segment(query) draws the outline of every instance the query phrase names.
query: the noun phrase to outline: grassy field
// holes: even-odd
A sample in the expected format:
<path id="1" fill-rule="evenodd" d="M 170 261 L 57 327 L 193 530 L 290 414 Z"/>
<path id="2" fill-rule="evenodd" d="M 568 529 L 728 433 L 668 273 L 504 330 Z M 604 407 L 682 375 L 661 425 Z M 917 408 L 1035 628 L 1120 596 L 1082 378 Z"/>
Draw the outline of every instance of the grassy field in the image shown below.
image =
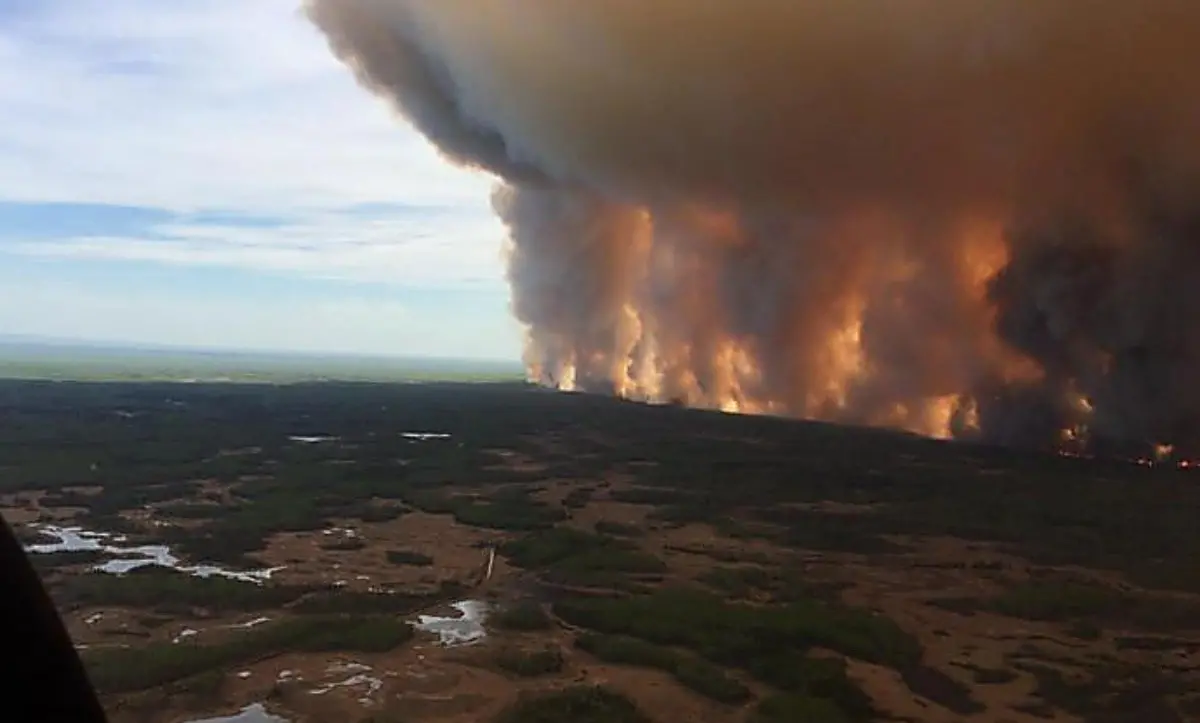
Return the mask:
<path id="1" fill-rule="evenodd" d="M 642 405 L 601 397 L 543 392 L 521 383 L 127 383 L 0 381 L 0 509 L 28 541 L 41 541 L 34 523 L 56 522 L 124 535 L 129 544 L 163 544 L 189 563 L 278 571 L 263 585 L 151 568 L 120 576 L 91 571 L 98 553 L 59 553 L 35 558 L 117 723 L 171 723 L 263 702 L 292 721 L 533 721 L 775 723 L 838 721 L 1176 723 L 1200 716 L 1200 484 L 1190 471 L 937 442 L 892 432 Z M 407 627 L 419 615 L 452 615 L 446 603 L 479 600 L 492 607 L 484 638 L 467 647 L 442 647 L 436 636 Z"/>

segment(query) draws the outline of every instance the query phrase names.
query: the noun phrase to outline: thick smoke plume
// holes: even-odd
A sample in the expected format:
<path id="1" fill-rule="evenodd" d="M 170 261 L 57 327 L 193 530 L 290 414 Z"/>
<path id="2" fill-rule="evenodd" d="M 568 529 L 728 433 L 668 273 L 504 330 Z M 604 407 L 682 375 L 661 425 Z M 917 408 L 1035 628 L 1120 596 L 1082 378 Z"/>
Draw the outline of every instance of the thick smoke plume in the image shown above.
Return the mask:
<path id="1" fill-rule="evenodd" d="M 1004 443 L 1140 453 L 1162 444 L 1200 453 L 1200 207 L 1200 2 L 1193 0 L 546 0 L 308 0 L 308 14 L 364 85 L 392 102 L 453 161 L 492 172 L 502 179 L 493 204 L 512 235 L 509 265 L 514 312 L 528 329 L 527 361 L 532 375 L 547 383 L 699 405 L 901 427 L 930 434 L 979 437 Z"/>

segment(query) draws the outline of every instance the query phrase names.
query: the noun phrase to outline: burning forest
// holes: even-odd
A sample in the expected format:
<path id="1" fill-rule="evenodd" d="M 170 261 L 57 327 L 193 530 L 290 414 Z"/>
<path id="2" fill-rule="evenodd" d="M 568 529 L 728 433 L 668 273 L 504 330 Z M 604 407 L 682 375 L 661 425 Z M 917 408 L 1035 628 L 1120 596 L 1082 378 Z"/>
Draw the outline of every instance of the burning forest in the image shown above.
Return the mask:
<path id="1" fill-rule="evenodd" d="M 547 384 L 655 401 L 903 428 L 925 434 L 1090 454 L 1191 458 L 1200 455 L 1200 295 L 1191 286 L 1200 276 L 1200 3 L 1190 0 L 1062 0 L 1055 2 L 904 0 L 574 0 L 308 0 L 307 13 L 364 86 L 388 100 L 453 161 L 497 176 L 494 208 L 506 225 L 513 311 L 526 328 L 530 376 Z"/>

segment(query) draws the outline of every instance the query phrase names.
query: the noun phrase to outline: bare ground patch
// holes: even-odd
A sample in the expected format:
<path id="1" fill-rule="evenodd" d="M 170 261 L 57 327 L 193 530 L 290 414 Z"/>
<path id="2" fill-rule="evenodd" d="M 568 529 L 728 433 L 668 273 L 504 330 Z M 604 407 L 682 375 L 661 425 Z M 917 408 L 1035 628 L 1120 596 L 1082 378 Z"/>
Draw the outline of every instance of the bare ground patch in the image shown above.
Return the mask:
<path id="1" fill-rule="evenodd" d="M 458 524 L 451 516 L 413 512 L 387 523 L 367 523 L 346 521 L 321 531 L 277 534 L 270 538 L 266 550 L 256 554 L 268 567 L 282 567 L 277 579 L 283 584 L 337 584 L 351 590 L 390 589 L 411 592 L 435 588 L 444 582 L 453 581 L 463 583 L 475 579 L 487 558 L 486 546 L 498 538 L 496 533 Z M 388 550 L 412 551 L 432 558 L 432 564 L 427 566 L 396 564 L 387 559 Z M 358 549 L 338 549 L 330 542 L 347 539 L 359 540 L 364 544 Z M 500 581 L 509 573 L 508 567 L 498 557 L 492 577 Z"/>

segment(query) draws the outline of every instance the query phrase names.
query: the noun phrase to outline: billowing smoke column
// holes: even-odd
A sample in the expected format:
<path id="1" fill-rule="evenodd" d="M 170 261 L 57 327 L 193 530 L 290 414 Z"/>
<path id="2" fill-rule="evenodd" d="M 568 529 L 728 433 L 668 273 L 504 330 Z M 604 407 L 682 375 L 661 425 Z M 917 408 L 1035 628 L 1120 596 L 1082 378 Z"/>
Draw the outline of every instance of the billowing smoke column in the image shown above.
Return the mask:
<path id="1" fill-rule="evenodd" d="M 509 269 L 515 313 L 528 329 L 527 361 L 532 375 L 546 383 L 687 404 L 901 427 L 929 434 L 982 438 L 1008 444 L 1139 454 L 1157 444 L 1200 453 L 1200 2 L 1193 0 L 496 0 L 309 0 L 308 13 L 364 85 L 388 99 L 455 162 L 491 171 L 502 180 L 493 204 L 511 232 Z"/>

